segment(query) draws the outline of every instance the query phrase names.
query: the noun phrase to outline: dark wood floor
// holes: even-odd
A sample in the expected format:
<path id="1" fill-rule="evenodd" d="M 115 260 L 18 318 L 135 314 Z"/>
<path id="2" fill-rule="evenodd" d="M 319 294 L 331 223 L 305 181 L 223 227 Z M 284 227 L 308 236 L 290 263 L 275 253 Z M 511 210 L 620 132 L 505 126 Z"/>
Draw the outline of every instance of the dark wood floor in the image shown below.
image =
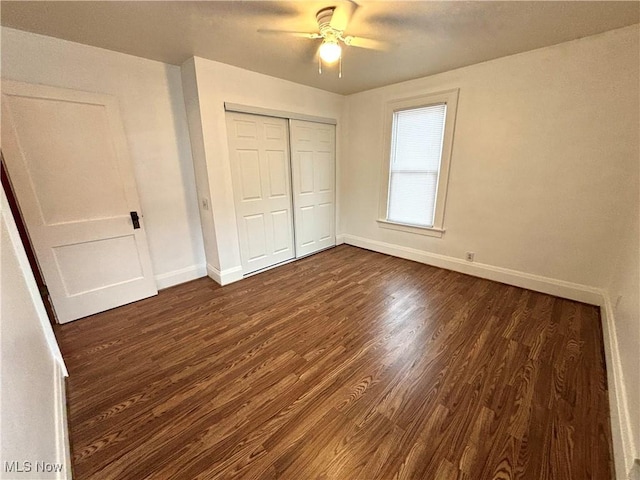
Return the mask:
<path id="1" fill-rule="evenodd" d="M 56 328 L 70 373 L 68 394 L 75 479 L 210 479 L 214 478 L 361 479 L 609 479 L 612 467 L 609 416 L 599 311 L 594 307 L 350 247 L 344 245 L 222 288 L 207 278 L 162 291 L 159 296 Z"/>

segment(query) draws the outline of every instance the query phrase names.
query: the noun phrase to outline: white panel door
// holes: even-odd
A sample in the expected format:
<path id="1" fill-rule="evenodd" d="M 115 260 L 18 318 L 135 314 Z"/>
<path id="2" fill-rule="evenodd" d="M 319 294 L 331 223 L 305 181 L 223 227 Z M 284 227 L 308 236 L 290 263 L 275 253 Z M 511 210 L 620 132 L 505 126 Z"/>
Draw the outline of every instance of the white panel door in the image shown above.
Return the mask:
<path id="1" fill-rule="evenodd" d="M 291 136 L 292 168 L 296 250 L 296 257 L 304 256 L 335 245 L 335 126 L 299 120 L 290 120 Z"/>
<path id="2" fill-rule="evenodd" d="M 130 212 L 140 213 L 139 200 L 116 98 L 110 96 L 2 80 L 2 147 L 8 172 L 59 321 L 63 323 L 157 294 L 143 223 L 136 229 Z"/>
<path id="3" fill-rule="evenodd" d="M 293 226 L 287 120 L 239 113 L 227 112 L 227 127 L 235 203 L 243 273 L 248 274 L 294 258 Z"/>

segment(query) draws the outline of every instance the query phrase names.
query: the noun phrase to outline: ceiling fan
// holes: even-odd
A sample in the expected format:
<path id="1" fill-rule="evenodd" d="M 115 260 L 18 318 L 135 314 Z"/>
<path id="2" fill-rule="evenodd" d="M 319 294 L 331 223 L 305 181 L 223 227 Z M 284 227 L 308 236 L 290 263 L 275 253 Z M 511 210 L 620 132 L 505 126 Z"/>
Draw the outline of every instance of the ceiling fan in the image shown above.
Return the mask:
<path id="1" fill-rule="evenodd" d="M 322 63 L 331 64 L 340 61 L 339 76 L 342 77 L 342 45 L 378 50 L 386 50 L 387 44 L 381 41 L 343 34 L 358 7 L 356 3 L 349 0 L 336 5 L 323 8 L 317 12 L 316 17 L 319 31 L 314 33 L 279 30 L 260 30 L 260 32 L 285 34 L 308 39 L 322 39 L 318 52 L 319 56 L 319 73 L 322 73 Z"/>

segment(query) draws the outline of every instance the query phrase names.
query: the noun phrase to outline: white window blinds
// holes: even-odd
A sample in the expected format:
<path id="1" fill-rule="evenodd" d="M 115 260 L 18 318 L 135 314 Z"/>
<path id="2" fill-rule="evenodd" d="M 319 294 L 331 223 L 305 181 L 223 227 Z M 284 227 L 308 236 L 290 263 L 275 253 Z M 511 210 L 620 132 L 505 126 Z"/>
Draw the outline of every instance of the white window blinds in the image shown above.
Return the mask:
<path id="1" fill-rule="evenodd" d="M 438 104 L 419 108 L 394 112 L 391 149 L 388 208 L 387 220 L 410 225 L 430 227 L 434 225 L 435 203 L 441 162 L 446 111 L 446 104 Z"/>

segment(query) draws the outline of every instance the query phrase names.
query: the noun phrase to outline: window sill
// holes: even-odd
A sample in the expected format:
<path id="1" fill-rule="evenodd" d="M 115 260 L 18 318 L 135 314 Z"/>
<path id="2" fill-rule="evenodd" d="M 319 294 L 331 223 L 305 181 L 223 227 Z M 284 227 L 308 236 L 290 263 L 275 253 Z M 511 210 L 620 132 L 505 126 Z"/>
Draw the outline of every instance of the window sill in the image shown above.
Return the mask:
<path id="1" fill-rule="evenodd" d="M 446 230 L 434 227 L 424 227 L 404 224 L 398 223 L 383 219 L 378 219 L 377 221 L 380 227 L 390 229 L 416 234 L 441 238 Z"/>

